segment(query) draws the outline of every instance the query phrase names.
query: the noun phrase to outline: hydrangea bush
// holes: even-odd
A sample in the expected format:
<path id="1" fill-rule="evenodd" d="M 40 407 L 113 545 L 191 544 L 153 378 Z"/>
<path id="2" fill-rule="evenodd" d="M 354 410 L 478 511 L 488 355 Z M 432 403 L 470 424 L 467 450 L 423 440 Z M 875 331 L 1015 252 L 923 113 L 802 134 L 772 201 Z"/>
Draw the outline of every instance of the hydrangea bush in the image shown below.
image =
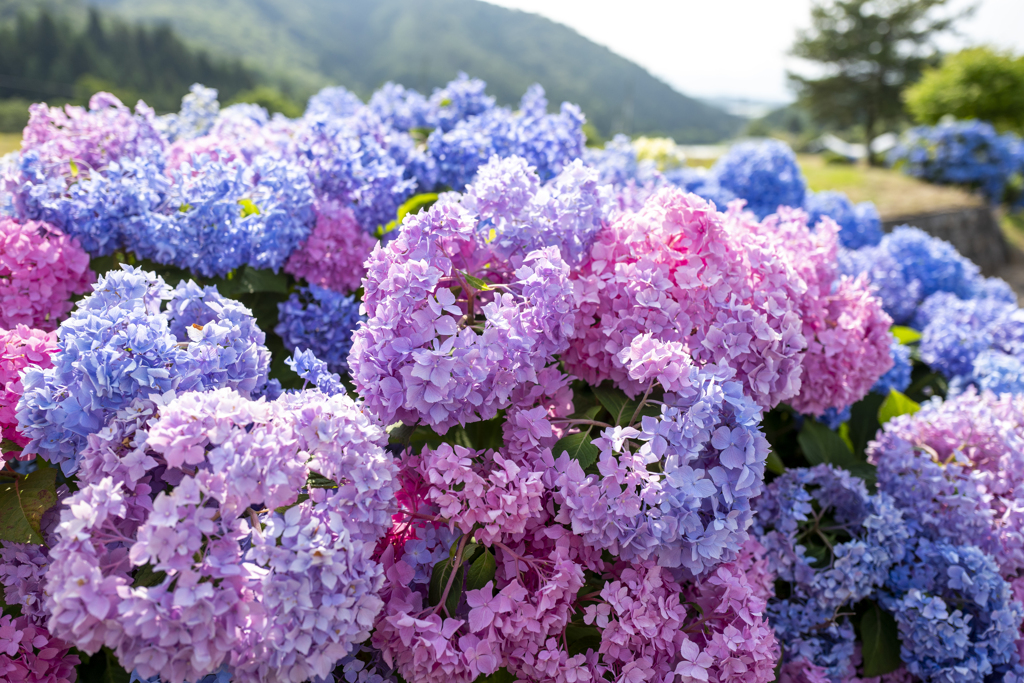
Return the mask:
<path id="1" fill-rule="evenodd" d="M 809 193 L 791 150 L 778 142 L 739 144 L 706 174 L 617 137 L 603 149 L 584 149 L 583 115 L 570 103 L 551 114 L 541 88 L 531 87 L 515 110 L 497 105 L 482 82 L 463 75 L 428 96 L 389 82 L 364 103 L 342 87 L 324 89 L 294 121 L 247 104 L 221 108 L 213 90 L 195 85 L 177 113 L 161 116 L 98 93 L 87 108 L 33 106 L 22 151 L 2 165 L 0 284 L 15 304 L 0 312 L 0 514 L 0 677 L 17 681 L 130 680 L 151 683 L 615 682 L 1020 682 L 1024 585 L 1022 525 L 1024 320 L 1006 283 L 986 279 L 950 246 L 910 227 L 882 236 L 876 211 L 835 193 Z"/>

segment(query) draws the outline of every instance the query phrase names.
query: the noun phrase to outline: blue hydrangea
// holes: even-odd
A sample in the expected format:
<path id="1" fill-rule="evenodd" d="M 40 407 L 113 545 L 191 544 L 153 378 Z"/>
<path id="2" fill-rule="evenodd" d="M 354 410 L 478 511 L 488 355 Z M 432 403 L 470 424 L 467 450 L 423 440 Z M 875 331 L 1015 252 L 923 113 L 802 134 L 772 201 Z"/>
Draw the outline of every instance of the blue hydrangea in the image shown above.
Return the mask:
<path id="1" fill-rule="evenodd" d="M 936 184 L 953 184 L 977 190 L 992 203 L 1024 204 L 1024 192 L 1013 180 L 1024 172 L 1024 145 L 1019 137 L 1011 133 L 1001 135 L 987 122 L 971 120 L 945 123 L 932 127 L 918 127 L 908 131 L 899 145 L 890 152 L 889 163 L 896 166 L 908 174 Z"/>
<path id="2" fill-rule="evenodd" d="M 950 393 L 954 394 L 959 393 L 967 386 L 974 385 L 981 391 L 990 391 L 996 394 L 1008 393 L 1015 394 L 1024 394 L 1024 358 L 991 349 L 986 349 L 978 354 L 974 361 L 971 376 L 963 378 L 955 378 L 950 387 Z"/>
<path id="3" fill-rule="evenodd" d="M 797 599 L 773 599 L 767 605 L 767 617 L 783 650 L 782 661 L 787 662 L 801 660 L 824 668 L 829 679 L 833 681 L 846 680 L 853 670 L 852 661 L 855 650 L 856 634 L 847 616 L 836 617 L 834 611 Z"/>
<path id="4" fill-rule="evenodd" d="M 342 86 L 325 87 L 310 98 L 307 103 L 304 118 L 318 117 L 335 118 L 343 118 L 355 115 L 363 106 L 362 101 L 354 94 Z"/>
<path id="5" fill-rule="evenodd" d="M 412 169 L 409 164 L 418 157 L 414 142 L 409 135 L 389 128 L 367 108 L 363 107 L 347 115 L 306 114 L 295 138 L 299 160 L 309 172 L 310 179 L 319 196 L 338 201 L 352 208 L 360 225 L 370 232 L 394 219 L 398 208 L 420 185 L 430 190 L 434 181 L 427 159 L 420 159 L 418 168 Z M 426 178 L 413 178 L 417 174 Z"/>
<path id="6" fill-rule="evenodd" d="M 966 378 L 972 376 L 976 359 L 983 351 L 992 350 L 1024 359 L 1024 311 L 1011 304 L 989 299 L 960 299 L 950 294 L 940 292 L 929 298 L 922 306 L 916 321 L 923 328 L 920 349 L 921 360 L 950 379 L 958 377 Z"/>
<path id="7" fill-rule="evenodd" d="M 509 108 L 496 107 L 460 121 L 449 130 L 439 127 L 427 139 L 428 150 L 435 160 L 440 184 L 461 191 L 473 178 L 479 168 L 495 155 L 503 158 L 515 155 L 524 157 L 543 180 L 548 180 L 562 170 L 566 164 L 582 156 L 585 145 L 585 137 L 582 131 L 584 116 L 575 105 L 564 102 L 558 114 L 548 114 L 542 88 L 536 85 L 529 89 L 522 99 L 519 112 L 512 112 Z"/>
<path id="8" fill-rule="evenodd" d="M 712 166 L 710 175 L 717 184 L 747 202 L 747 208 L 755 214 L 759 220 L 776 211 L 780 205 L 802 207 L 805 201 L 806 183 L 793 152 L 785 143 L 775 140 L 768 140 L 761 142 L 748 142 L 735 145 Z"/>
<path id="9" fill-rule="evenodd" d="M 893 337 L 890 348 L 892 358 L 894 363 L 892 368 L 877 380 L 871 391 L 878 394 L 887 395 L 893 390 L 903 393 L 910 385 L 913 366 L 911 359 L 911 348 L 900 343 L 898 339 Z"/>
<path id="10" fill-rule="evenodd" d="M 808 192 L 804 206 L 809 216 L 809 225 L 815 226 L 823 216 L 831 217 L 840 227 L 839 238 L 841 245 L 849 249 L 858 249 L 864 246 L 877 245 L 883 237 L 880 215 L 872 202 L 864 202 L 854 205 L 843 192 L 832 191 Z"/>
<path id="11" fill-rule="evenodd" d="M 206 675 L 194 682 L 196 683 L 232 683 L 232 677 L 226 666 L 215 673 Z M 163 683 L 163 680 L 158 675 L 147 678 L 142 678 L 136 671 L 132 671 L 130 677 L 129 683 Z"/>
<path id="12" fill-rule="evenodd" d="M 325 361 L 318 360 L 311 351 L 298 349 L 284 362 L 306 383 L 312 384 L 323 393 L 329 396 L 346 393 L 346 390 L 338 374 L 330 372 Z"/>
<path id="13" fill-rule="evenodd" d="M 409 131 L 415 129 L 431 129 L 437 126 L 436 111 L 422 94 L 417 91 L 389 81 L 372 94 L 367 106 L 386 124 L 399 131 Z"/>
<path id="14" fill-rule="evenodd" d="M 124 158 L 110 164 L 101 172 L 81 173 L 77 178 L 67 178 L 53 169 L 44 169 L 37 155 L 33 151 L 21 155 L 20 168 L 24 181 L 16 194 L 16 212 L 22 219 L 47 221 L 69 235 L 78 239 L 83 249 L 92 256 L 104 256 L 121 249 L 134 249 L 138 236 L 146 234 L 149 229 L 151 215 L 162 210 L 171 184 L 160 159 Z"/>
<path id="15" fill-rule="evenodd" d="M 697 195 L 713 203 L 718 210 L 725 211 L 728 204 L 737 198 L 736 194 L 719 183 L 715 175 L 702 169 L 685 167 L 667 170 L 663 175 L 667 181 L 686 191 Z"/>
<path id="16" fill-rule="evenodd" d="M 1016 646 L 1024 613 L 1020 603 L 1013 600 L 1009 584 L 1001 577 L 993 559 L 974 546 L 956 546 L 921 538 L 909 545 L 906 559 L 893 568 L 879 594 L 879 603 L 896 618 L 901 642 L 901 657 L 909 672 L 922 679 L 939 683 L 982 683 L 988 681 L 1018 681 L 1024 676 Z"/>
<path id="17" fill-rule="evenodd" d="M 469 78 L 467 74 L 460 72 L 455 80 L 451 81 L 442 89 L 435 90 L 430 99 L 432 110 L 430 117 L 432 124 L 442 132 L 450 131 L 459 123 L 489 112 L 495 108 L 495 98 L 486 94 L 486 83 L 482 80 Z"/>
<path id="18" fill-rule="evenodd" d="M 618 134 L 601 148 L 586 147 L 582 158 L 586 164 L 598 171 L 600 183 L 616 186 L 622 186 L 631 181 L 637 180 L 640 169 L 636 150 L 633 146 L 629 137 L 623 134 Z"/>
<path id="19" fill-rule="evenodd" d="M 207 134 L 213 125 L 219 113 L 218 90 L 195 83 L 190 88 L 190 92 L 182 98 L 180 112 L 163 115 L 157 119 L 157 128 L 172 142 L 179 140 L 187 140 L 196 138 Z"/>
<path id="20" fill-rule="evenodd" d="M 830 429 L 834 431 L 838 429 L 841 424 L 850 420 L 852 413 L 851 406 L 847 406 L 840 410 L 833 407 L 828 407 L 822 415 L 816 417 L 816 420 L 826 425 Z"/>
<path id="21" fill-rule="evenodd" d="M 237 302 L 222 297 L 211 288 L 202 289 L 187 281 L 171 291 L 157 275 L 122 265 L 122 270 L 109 272 L 94 285 L 94 290 L 59 328 L 58 350 L 49 369 L 32 368 L 24 377 L 24 391 L 17 408 L 20 431 L 31 440 L 26 450 L 62 467 L 66 475 L 74 472 L 88 436 L 101 430 L 109 417 L 141 397 L 169 392 L 231 387 L 248 396 L 264 389 L 271 355 L 250 311 Z M 185 331 L 181 337 L 170 333 L 172 329 Z M 164 300 L 170 300 L 166 311 L 161 309 Z M 186 317 L 179 324 L 176 314 Z"/>
<path id="22" fill-rule="evenodd" d="M 844 470 L 824 464 L 813 467 L 789 470 L 770 484 L 763 495 L 754 501 L 755 517 L 753 533 L 768 552 L 766 556 L 778 579 L 791 585 L 790 598 L 833 615 L 836 610 L 866 597 L 883 582 L 894 563 L 902 559 L 909 532 L 891 496 L 885 493 L 869 495 L 863 481 Z"/>
<path id="23" fill-rule="evenodd" d="M 326 363 L 331 372 L 348 373 L 348 354 L 352 344 L 352 333 L 359 323 L 366 319 L 359 314 L 360 302 L 352 295 L 347 296 L 334 291 L 312 285 L 302 288 L 279 305 L 279 322 L 275 329 L 289 351 L 305 349 Z"/>

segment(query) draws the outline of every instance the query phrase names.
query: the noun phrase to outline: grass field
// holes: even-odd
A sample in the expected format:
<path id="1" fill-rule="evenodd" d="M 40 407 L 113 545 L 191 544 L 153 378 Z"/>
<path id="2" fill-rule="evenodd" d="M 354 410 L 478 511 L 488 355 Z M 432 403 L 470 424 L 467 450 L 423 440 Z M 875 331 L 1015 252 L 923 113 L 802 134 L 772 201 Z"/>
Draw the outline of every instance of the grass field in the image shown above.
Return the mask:
<path id="1" fill-rule="evenodd" d="M 20 149 L 22 135 L 19 133 L 0 133 L 0 156 L 16 150 Z"/>

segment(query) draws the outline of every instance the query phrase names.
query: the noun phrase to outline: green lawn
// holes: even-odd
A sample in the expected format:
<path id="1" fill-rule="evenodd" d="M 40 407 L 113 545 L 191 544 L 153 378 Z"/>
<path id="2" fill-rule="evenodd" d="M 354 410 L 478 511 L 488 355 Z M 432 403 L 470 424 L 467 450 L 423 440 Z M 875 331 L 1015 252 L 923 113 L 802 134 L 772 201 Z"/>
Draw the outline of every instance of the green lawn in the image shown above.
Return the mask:
<path id="1" fill-rule="evenodd" d="M 20 149 L 22 136 L 21 133 L 0 133 L 0 156 L 16 150 Z"/>
<path id="2" fill-rule="evenodd" d="M 798 155 L 798 160 L 812 191 L 837 190 L 845 192 L 853 202 L 873 201 L 884 219 L 983 205 L 983 199 L 959 189 L 928 184 L 890 169 L 870 167 L 859 164 L 827 164 L 820 155 Z"/>

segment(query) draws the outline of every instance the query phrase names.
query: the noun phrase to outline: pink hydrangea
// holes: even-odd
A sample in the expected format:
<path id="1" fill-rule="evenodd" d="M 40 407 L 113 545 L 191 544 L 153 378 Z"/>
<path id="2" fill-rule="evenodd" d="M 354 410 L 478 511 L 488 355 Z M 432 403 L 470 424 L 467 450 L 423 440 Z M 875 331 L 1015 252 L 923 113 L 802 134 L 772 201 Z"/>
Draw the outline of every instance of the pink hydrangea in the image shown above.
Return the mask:
<path id="1" fill-rule="evenodd" d="M 70 645 L 50 635 L 43 627 L 30 623 L 26 617 L 13 618 L 3 614 L 0 618 L 0 680 L 22 683 L 73 683 L 77 678 L 76 666 L 80 663 L 78 656 L 70 653 Z"/>
<path id="2" fill-rule="evenodd" d="M 802 359 L 802 375 L 798 394 L 788 401 L 799 412 L 819 416 L 829 408 L 842 409 L 863 398 L 879 378 L 892 367 L 890 327 L 893 321 L 883 310 L 881 301 L 874 296 L 866 279 L 839 278 L 836 254 L 838 226 L 830 218 L 824 217 L 812 232 L 807 223 L 807 215 L 802 210 L 780 207 L 779 212 L 757 222 L 751 214 L 742 211 L 742 202 L 734 202 L 725 216 L 728 228 L 738 241 L 772 250 L 783 258 L 789 273 L 785 290 L 798 310 L 807 347 Z"/>
<path id="3" fill-rule="evenodd" d="M 18 324 L 53 331 L 73 306 L 71 299 L 73 295 L 84 293 L 95 279 L 95 274 L 89 267 L 89 257 L 79 244 L 78 240 L 67 236 L 55 227 L 44 222 L 30 221 L 23 223 L 7 218 L 0 218 L 0 301 L 4 302 L 0 310 L 0 328 L 11 328 Z"/>
<path id="4" fill-rule="evenodd" d="M 651 196 L 638 213 L 624 213 L 599 233 L 588 258 L 574 277 L 576 315 L 574 339 L 563 357 L 567 370 L 594 385 L 608 378 L 632 396 L 642 392 L 646 386 L 630 377 L 622 353 L 638 335 L 649 334 L 664 342 L 679 342 L 697 367 L 722 363 L 732 368 L 748 394 L 765 409 L 796 394 L 800 386 L 800 363 L 805 343 L 791 290 L 801 284 L 788 282 L 795 275 L 787 268 L 784 257 L 760 243 L 747 244 L 731 235 L 723 216 L 704 200 L 675 189 L 663 189 Z"/>
<path id="5" fill-rule="evenodd" d="M 285 266 L 285 271 L 312 284 L 325 288 L 346 293 L 358 288 L 366 272 L 364 264 L 377 241 L 359 226 L 352 211 L 334 200 L 323 200 L 316 205 L 316 224 L 308 239 L 293 252 Z"/>
<path id="6" fill-rule="evenodd" d="M 233 141 L 219 138 L 215 136 L 207 135 L 196 138 L 185 138 L 177 140 L 169 146 L 166 152 L 166 168 L 169 173 L 180 168 L 183 164 L 188 163 L 195 167 L 201 166 L 201 164 L 192 164 L 193 158 L 198 155 L 208 158 L 212 161 L 217 161 L 227 164 L 242 156 L 242 152 Z"/>
<path id="7" fill-rule="evenodd" d="M 8 330 L 0 329 L 0 436 L 20 446 L 26 446 L 30 440 L 20 434 L 17 428 L 16 405 L 23 392 L 21 373 L 29 365 L 44 368 L 52 367 L 52 354 L 57 351 L 56 333 L 33 329 L 19 324 L 14 329 Z M 17 457 L 18 453 L 0 453 L 0 464 L 10 457 Z"/>

